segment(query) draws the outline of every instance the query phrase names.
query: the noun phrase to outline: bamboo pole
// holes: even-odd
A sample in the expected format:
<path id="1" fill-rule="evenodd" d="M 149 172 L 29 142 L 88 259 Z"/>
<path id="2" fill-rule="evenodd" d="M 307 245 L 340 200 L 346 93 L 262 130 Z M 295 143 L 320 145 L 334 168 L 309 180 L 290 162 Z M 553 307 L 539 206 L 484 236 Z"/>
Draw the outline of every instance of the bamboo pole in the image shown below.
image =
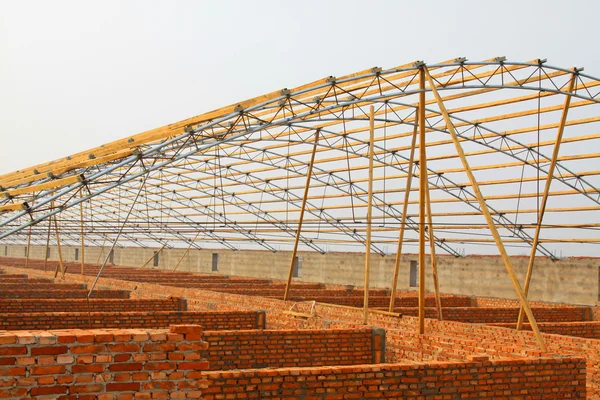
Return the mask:
<path id="1" fill-rule="evenodd" d="M 418 299 L 419 312 L 418 313 L 419 319 L 418 330 L 419 334 L 424 334 L 425 328 L 424 320 L 425 318 L 425 199 L 425 195 L 428 183 L 428 176 L 426 168 L 426 153 L 425 148 L 426 144 L 425 135 L 425 81 L 424 66 L 419 71 L 419 89 L 420 87 L 418 115 L 419 121 L 419 220 L 419 276 Z"/>
<path id="2" fill-rule="evenodd" d="M 422 67 L 427 76 L 431 90 L 435 97 L 439 108 L 443 116 L 450 134 L 470 182 L 494 239 L 508 272 L 518 296 L 527 316 L 538 343 L 542 352 L 547 351 L 534 316 L 532 312 L 527 299 L 523 291 L 513 267 L 486 203 L 481 191 L 467 160 L 449 115 L 431 77 L 428 72 L 426 66 Z"/>
<path id="3" fill-rule="evenodd" d="M 84 223 L 83 206 L 83 202 L 81 202 L 80 205 L 80 211 L 81 233 L 81 271 L 81 275 L 84 275 L 85 255 L 84 229 Z M 83 187 L 80 192 L 80 196 L 82 199 L 83 195 Z"/>
<path id="4" fill-rule="evenodd" d="M 57 218 L 56 214 L 54 214 L 54 222 L 56 239 L 57 245 L 57 249 L 59 257 L 59 263 L 56 268 L 55 271 L 54 278 L 56 278 L 58 273 L 58 269 L 60 265 L 61 277 L 62 278 L 64 278 L 65 270 L 62 255 L 58 225 Z"/>
<path id="5" fill-rule="evenodd" d="M 47 235 L 47 239 L 45 251 L 44 271 L 46 271 L 48 259 L 49 249 L 50 240 L 52 223 L 52 218 L 49 218 L 49 222 Z M 53 201 L 51 204 L 51 208 L 53 208 Z"/>
<path id="6" fill-rule="evenodd" d="M 368 203 L 366 223 L 367 223 L 365 260 L 364 279 L 364 301 L 363 299 L 364 324 L 368 324 L 369 304 L 369 289 L 370 267 L 371 244 L 372 214 L 373 190 L 373 169 L 374 147 L 374 106 L 370 105 L 370 129 L 369 152 L 369 171 L 368 194 Z"/>
<path id="7" fill-rule="evenodd" d="M 542 225 L 542 221 L 545 213 L 548 197 L 557 161 L 569 110 L 571 100 L 571 96 L 567 95 L 564 102 L 561 118 L 558 129 L 551 161 L 548 171 L 545 187 L 540 207 L 535 234 L 533 240 L 523 291 L 525 296 L 528 296 L 528 293 L 532 276 L 537 248 Z M 524 310 L 521 306 L 518 318 L 516 330 L 521 330 L 523 325 L 524 315 Z M 570 80 L 568 90 L 572 93 L 577 77 L 576 71 L 574 71 Z"/>
<path id="8" fill-rule="evenodd" d="M 437 314 L 438 320 L 443 320 L 442 306 L 439 288 L 439 284 L 437 270 L 437 259 L 435 247 L 435 240 L 433 228 L 432 218 L 429 185 L 426 191 L 426 208 L 428 220 L 428 229 L 430 249 L 430 253 L 435 297 Z"/>
<path id="9" fill-rule="evenodd" d="M 151 262 L 166 246 L 168 244 L 165 242 L 160 249 L 151 256 L 140 268 L 143 268 Z"/>
<path id="10" fill-rule="evenodd" d="M 27 250 L 26 255 L 26 259 L 25 268 L 28 268 L 29 261 L 30 255 L 30 249 L 31 239 L 32 227 L 30 224 L 29 228 L 28 237 Z"/>
<path id="11" fill-rule="evenodd" d="M 104 251 L 104 246 L 106 242 L 107 237 L 105 236 L 104 235 L 104 239 L 98 256 L 96 264 L 99 264 L 100 259 Z"/>
<path id="12" fill-rule="evenodd" d="M 172 270 L 172 271 L 176 271 L 179 266 L 183 260 L 189 252 L 193 244 L 198 237 L 200 235 L 201 231 L 198 231 L 196 235 L 192 241 L 190 241 L 190 243 L 188 247 L 182 256 Z"/>
<path id="13" fill-rule="evenodd" d="M 397 289 L 397 284 L 404 237 L 408 207 L 408 203 L 410 195 L 412 181 L 415 151 L 418 125 L 417 119 L 415 119 L 409 161 L 407 177 L 406 189 L 405 189 L 403 206 L 401 218 L 400 231 L 398 240 L 392 285 L 391 297 L 388 311 L 393 312 L 395 304 L 395 296 Z M 416 112 L 418 116 L 418 106 Z"/>
<path id="14" fill-rule="evenodd" d="M 320 134 L 320 130 L 318 128 L 315 133 L 315 137 L 310 161 L 308 168 L 302 203 L 301 207 L 296 235 L 289 268 L 287 281 L 283 300 L 287 300 L 292 279 L 294 262 L 297 252 L 303 221 L 310 184 L 315 157 Z"/>

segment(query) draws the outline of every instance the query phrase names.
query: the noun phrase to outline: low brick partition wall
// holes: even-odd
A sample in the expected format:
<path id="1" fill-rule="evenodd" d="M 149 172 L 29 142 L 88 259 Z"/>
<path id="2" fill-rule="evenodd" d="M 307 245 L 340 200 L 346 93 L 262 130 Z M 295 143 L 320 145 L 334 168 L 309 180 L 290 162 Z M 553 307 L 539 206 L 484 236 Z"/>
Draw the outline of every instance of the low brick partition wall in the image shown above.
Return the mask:
<path id="1" fill-rule="evenodd" d="M 0 275 L 0 283 L 12 283 L 27 282 L 50 283 L 54 282 L 53 279 L 45 278 L 30 278 L 25 274 L 7 274 L 3 275 Z"/>
<path id="2" fill-rule="evenodd" d="M 4 271 L 3 270 L 0 274 L 0 278 L 1 280 L 17 278 L 18 279 L 27 279 L 29 275 L 25 274 L 9 274 Z"/>
<path id="3" fill-rule="evenodd" d="M 31 290 L 24 289 L 20 290 L 4 290 L 0 291 L 0 299 L 59 299 L 82 298 L 86 298 L 89 292 L 86 290 L 49 290 L 33 289 Z M 121 290 L 93 290 L 91 298 L 124 299 L 128 299 L 130 295 L 129 291 Z"/>
<path id="4" fill-rule="evenodd" d="M 442 307 L 442 311 L 444 320 L 474 323 L 511 323 L 516 324 L 519 312 L 519 308 L 498 307 L 485 307 L 449 308 Z M 537 321 L 542 322 L 577 322 L 589 320 L 591 315 L 589 307 L 552 307 L 546 308 L 532 307 L 532 311 Z M 394 311 L 403 315 L 414 316 L 418 316 L 418 308 L 397 307 Z M 437 318 L 437 309 L 429 307 L 425 309 L 426 318 Z"/>
<path id="5" fill-rule="evenodd" d="M 211 312 L 175 311 L 166 311 L 164 312 L 94 312 L 42 313 L 16 314 L 0 314 L 0 330 L 44 330 L 121 328 L 125 329 L 140 328 L 150 329 L 167 327 L 176 324 L 189 324 L 200 325 L 207 330 L 265 329 L 265 313 L 258 311 L 233 311 Z"/>
<path id="6" fill-rule="evenodd" d="M 159 311 L 187 311 L 187 303 L 185 299 L 179 298 L 147 299 L 93 299 L 82 299 L 0 299 L 0 311 L 3 313 L 22 313 L 71 312 L 136 312 Z"/>
<path id="7" fill-rule="evenodd" d="M 51 282 L 36 282 L 31 280 L 27 280 L 13 283 L 0 280 L 0 291 L 27 290 L 83 290 L 87 289 L 86 284 L 73 284 L 63 283 L 59 284 Z"/>
<path id="8" fill-rule="evenodd" d="M 205 372 L 201 374 L 208 382 L 208 388 L 204 390 L 204 399 L 209 400 L 250 397 L 248 393 L 260 393 L 260 399 L 316 399 L 320 400 L 335 399 L 395 398 L 410 399 L 523 399 L 527 398 L 542 399 L 586 399 L 585 374 L 585 363 L 580 359 L 575 358 L 553 359 L 534 359 L 493 361 L 479 361 L 460 363 L 440 363 L 413 365 L 396 364 L 278 369 L 270 370 L 252 370 L 217 372 Z"/>
<path id="9" fill-rule="evenodd" d="M 397 363 L 428 362 L 448 361 L 463 362 L 474 356 L 485 356 L 494 360 L 510 358 L 521 358 L 538 357 L 543 354 L 537 349 L 528 347 L 521 347 L 508 341 L 501 346 L 474 338 L 464 337 L 457 337 L 451 334 L 446 335 L 442 332 L 419 334 L 412 331 L 392 329 L 387 329 L 387 336 L 386 357 L 389 362 Z"/>
<path id="10" fill-rule="evenodd" d="M 207 370 L 208 362 L 202 359 L 200 352 L 207 348 L 207 343 L 201 340 L 202 329 L 198 326 L 173 326 L 168 330 L 96 330 L 69 332 L 0 332 L 0 374 L 3 378 L 0 387 L 0 398 L 59 399 L 94 399 L 173 398 L 202 398 L 202 390 L 207 384 L 200 372 Z"/>
<path id="11" fill-rule="evenodd" d="M 519 354 L 525 354 L 546 356 L 551 355 L 557 357 L 580 357 L 585 359 L 586 365 L 586 379 L 587 393 L 590 399 L 600 399 L 600 340 L 542 333 L 548 353 L 541 353 L 535 339 L 533 332 L 529 331 L 518 331 L 494 326 L 469 324 L 447 321 L 426 320 L 426 336 L 433 338 L 437 335 L 444 335 L 453 339 L 449 345 L 460 348 L 466 340 L 477 342 L 481 346 L 489 348 L 517 349 Z M 408 330 L 416 330 L 418 319 L 413 317 L 402 317 L 401 324 Z M 390 331 L 387 338 L 391 336 Z"/>
<path id="12" fill-rule="evenodd" d="M 334 365 L 350 365 L 380 363 L 385 362 L 385 330 L 368 327 L 359 329 L 314 330 L 253 330 L 204 332 L 203 339 L 209 344 L 208 349 L 203 352 L 203 356 L 209 361 L 210 370 L 220 370 L 291 367 Z"/>
<path id="13" fill-rule="evenodd" d="M 328 296 L 319 295 L 311 296 L 303 296 L 291 293 L 290 300 L 295 301 L 316 301 L 322 303 L 326 303 L 349 306 L 356 307 L 363 307 L 364 295 Z M 467 307 L 471 306 L 471 298 L 464 296 L 441 296 L 442 307 Z M 390 301 L 390 296 L 369 295 L 369 306 L 375 308 L 388 308 Z M 395 301 L 395 307 L 418 307 L 418 299 L 415 294 L 414 296 L 407 296 L 397 297 Z M 426 307 L 435 307 L 436 303 L 434 295 L 426 295 L 425 302 Z"/>
<path id="14" fill-rule="evenodd" d="M 589 321 L 587 322 L 569 322 L 547 323 L 546 322 L 538 323 L 539 330 L 542 332 L 552 334 L 594 339 L 600 339 L 600 321 Z M 509 324 L 505 323 L 500 323 L 496 324 L 490 324 L 488 325 L 516 329 L 516 323 Z M 523 329 L 530 331 L 532 327 L 527 323 L 523 324 Z"/>

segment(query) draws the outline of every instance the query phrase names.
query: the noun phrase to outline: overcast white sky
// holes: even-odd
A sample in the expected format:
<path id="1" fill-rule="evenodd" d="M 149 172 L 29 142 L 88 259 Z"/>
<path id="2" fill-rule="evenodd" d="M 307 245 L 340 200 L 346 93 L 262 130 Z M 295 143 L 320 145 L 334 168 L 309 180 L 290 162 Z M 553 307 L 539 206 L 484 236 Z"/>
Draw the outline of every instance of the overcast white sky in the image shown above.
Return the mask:
<path id="1" fill-rule="evenodd" d="M 587 73 L 600 77 L 600 56 L 595 45 L 600 2 L 596 1 L 404 1 L 213 1 L 0 1 L 0 174 L 61 157 L 120 138 L 284 87 L 292 87 L 329 75 L 342 75 L 374 66 L 391 67 L 420 59 L 435 62 L 461 56 L 476 60 L 505 55 L 512 60 L 523 61 L 548 57 L 549 64 L 566 67 L 584 66 Z"/>

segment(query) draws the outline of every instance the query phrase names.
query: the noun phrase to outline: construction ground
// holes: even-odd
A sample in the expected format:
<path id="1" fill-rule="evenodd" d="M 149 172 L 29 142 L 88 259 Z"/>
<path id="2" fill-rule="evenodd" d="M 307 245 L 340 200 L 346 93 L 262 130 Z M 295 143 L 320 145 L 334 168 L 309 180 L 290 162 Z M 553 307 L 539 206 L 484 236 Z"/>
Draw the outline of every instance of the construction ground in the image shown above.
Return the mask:
<path id="1" fill-rule="evenodd" d="M 468 398 L 527 399 L 597 398 L 600 394 L 600 321 L 596 321 L 598 308 L 532 302 L 531 306 L 548 349 L 541 352 L 531 331 L 514 331 L 519 308 L 517 301 L 455 295 L 441 295 L 444 321 L 437 321 L 434 295 L 427 295 L 426 334 L 416 334 L 417 297 L 415 292 L 398 292 L 393 313 L 386 311 L 391 296 L 388 289 L 373 289 L 369 300 L 371 308 L 368 324 L 362 324 L 362 292 L 359 288 L 295 282 L 288 301 L 281 300 L 286 282 L 254 278 L 112 266 L 105 267 L 95 292 L 87 299 L 88 290 L 101 266 L 87 264 L 81 276 L 79 263 L 68 263 L 64 279 L 53 279 L 59 263 L 32 259 L 24 269 L 24 259 L 2 257 L 0 283 L 0 365 L 3 398 L 125 399 L 164 398 L 241 399 L 247 398 L 290 399 L 358 399 L 365 398 L 450 399 Z M 318 294 L 319 302 L 306 301 Z"/>

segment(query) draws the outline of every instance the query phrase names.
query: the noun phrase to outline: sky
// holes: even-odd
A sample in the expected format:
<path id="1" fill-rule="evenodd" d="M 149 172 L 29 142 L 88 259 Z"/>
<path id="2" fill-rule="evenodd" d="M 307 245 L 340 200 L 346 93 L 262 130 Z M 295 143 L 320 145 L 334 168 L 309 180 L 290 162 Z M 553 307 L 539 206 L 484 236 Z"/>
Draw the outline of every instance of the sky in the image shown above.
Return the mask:
<path id="1" fill-rule="evenodd" d="M 127 136 L 286 87 L 290 88 L 330 75 L 339 76 L 376 66 L 388 68 L 418 60 L 437 62 L 463 56 L 473 61 L 501 56 L 517 62 L 547 57 L 549 64 L 563 67 L 584 66 L 586 73 L 600 77 L 600 55 L 593 45 L 600 2 L 594 1 L 419 1 L 213 1 L 34 1 L 20 2 L 0 0 L 0 174 L 59 158 Z"/>

